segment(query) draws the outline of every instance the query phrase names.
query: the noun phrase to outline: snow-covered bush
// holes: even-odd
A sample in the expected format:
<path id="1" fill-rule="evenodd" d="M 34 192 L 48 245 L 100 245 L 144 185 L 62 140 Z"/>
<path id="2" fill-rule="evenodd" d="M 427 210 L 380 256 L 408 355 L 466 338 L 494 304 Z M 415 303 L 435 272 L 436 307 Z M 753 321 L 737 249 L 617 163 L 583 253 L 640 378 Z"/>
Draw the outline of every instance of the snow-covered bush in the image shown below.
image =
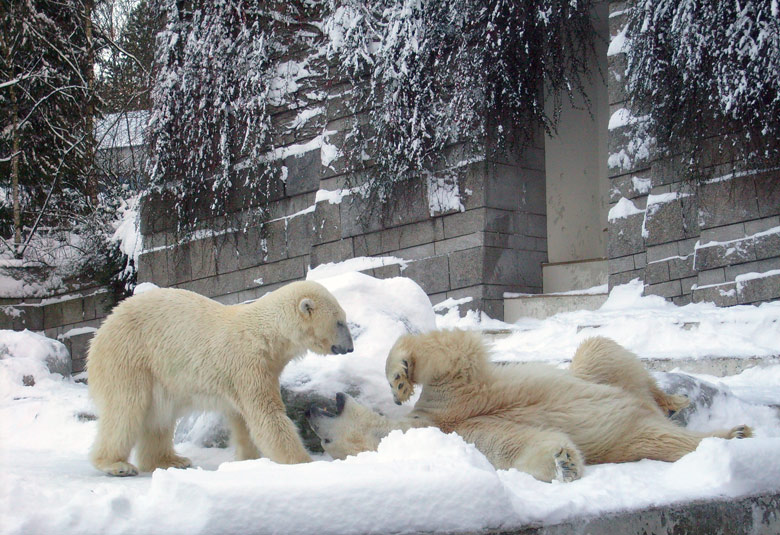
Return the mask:
<path id="1" fill-rule="evenodd" d="M 626 84 L 636 115 L 648 115 L 649 120 L 636 126 L 655 138 L 660 150 L 668 154 L 686 154 L 689 174 L 695 177 L 697 168 L 714 152 L 719 152 L 748 167 L 776 165 L 780 156 L 780 17 L 776 1 L 760 0 L 745 0 L 737 2 L 720 2 L 713 0 L 634 0 L 629 12 Z"/>
<path id="2" fill-rule="evenodd" d="M 368 121 L 355 121 L 348 148 L 353 165 L 358 168 L 370 157 L 376 164 L 369 179 L 371 193 L 383 200 L 392 194 L 393 185 L 414 181 L 435 168 L 443 147 L 459 141 L 477 149 L 488 132 L 497 138 L 500 144 L 511 141 L 521 146 L 541 127 L 550 134 L 556 130 L 562 99 L 584 94 L 584 82 L 589 75 L 588 58 L 593 49 L 592 1 L 535 0 L 531 1 L 503 0 L 453 2 L 444 0 L 329 0 L 329 15 L 322 26 L 329 38 L 329 53 L 336 55 L 344 73 L 356 88 L 355 111 L 368 113 Z M 554 105 L 546 109 L 546 100 L 551 99 Z M 514 140 L 505 125 L 512 125 Z"/>

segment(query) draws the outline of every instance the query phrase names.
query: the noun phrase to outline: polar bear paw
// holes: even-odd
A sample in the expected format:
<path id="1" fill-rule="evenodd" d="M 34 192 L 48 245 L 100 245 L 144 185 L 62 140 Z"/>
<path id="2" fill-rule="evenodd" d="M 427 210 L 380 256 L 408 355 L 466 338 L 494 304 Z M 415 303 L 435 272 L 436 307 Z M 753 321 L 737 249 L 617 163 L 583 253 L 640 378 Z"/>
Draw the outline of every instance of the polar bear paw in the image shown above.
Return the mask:
<path id="1" fill-rule="evenodd" d="M 138 470 L 133 464 L 126 462 L 122 461 L 118 461 L 107 466 L 102 469 L 107 474 L 112 476 L 121 477 L 135 476 L 138 475 Z"/>
<path id="2" fill-rule="evenodd" d="M 399 360 L 388 372 L 388 376 L 392 391 L 395 403 L 399 405 L 408 400 L 414 392 L 414 388 L 408 376 L 408 370 L 409 366 L 407 360 Z"/>
<path id="3" fill-rule="evenodd" d="M 178 469 L 188 468 L 192 466 L 192 461 L 188 458 L 181 456 L 175 455 L 177 456 L 168 457 L 164 458 L 158 465 L 158 467 L 163 468 L 180 468 Z"/>
<path id="4" fill-rule="evenodd" d="M 740 425 L 731 429 L 729 433 L 729 438 L 742 439 L 752 437 L 753 435 L 752 429 L 746 425 Z"/>
<path id="5" fill-rule="evenodd" d="M 554 456 L 556 471 L 555 479 L 562 482 L 571 482 L 581 477 L 582 469 L 578 454 L 568 448 L 562 447 Z"/>

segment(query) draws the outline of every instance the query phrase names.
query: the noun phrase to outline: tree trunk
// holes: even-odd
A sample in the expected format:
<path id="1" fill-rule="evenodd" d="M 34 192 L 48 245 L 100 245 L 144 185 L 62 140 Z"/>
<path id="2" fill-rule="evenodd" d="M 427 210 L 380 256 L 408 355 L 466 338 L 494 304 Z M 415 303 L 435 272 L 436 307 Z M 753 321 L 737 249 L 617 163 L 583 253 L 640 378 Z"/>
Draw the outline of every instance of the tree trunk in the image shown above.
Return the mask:
<path id="1" fill-rule="evenodd" d="M 86 70 L 88 95 L 87 96 L 87 105 L 85 110 L 86 152 L 87 192 L 92 208 L 96 210 L 98 203 L 98 188 L 95 164 L 95 136 L 94 127 L 95 105 L 95 78 L 94 73 L 95 57 L 92 18 L 93 4 L 92 0 L 84 0 L 84 19 L 87 53 L 87 60 Z"/>
<path id="2" fill-rule="evenodd" d="M 22 238 L 19 181 L 19 164 L 20 144 L 19 121 L 18 104 L 16 96 L 16 88 L 12 85 L 10 88 L 10 98 L 12 106 L 13 123 L 12 138 L 12 167 L 11 171 L 14 238 L 13 237 L 14 249 L 14 255 L 17 259 L 21 257 Z"/>

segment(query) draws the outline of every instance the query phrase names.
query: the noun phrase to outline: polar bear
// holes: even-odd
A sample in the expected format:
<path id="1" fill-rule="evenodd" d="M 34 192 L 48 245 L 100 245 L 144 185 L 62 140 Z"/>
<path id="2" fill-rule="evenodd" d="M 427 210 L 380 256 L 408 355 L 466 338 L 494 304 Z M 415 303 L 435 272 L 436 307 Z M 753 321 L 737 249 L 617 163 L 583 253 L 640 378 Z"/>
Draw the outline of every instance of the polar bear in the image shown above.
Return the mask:
<path id="1" fill-rule="evenodd" d="M 667 411 L 676 411 L 688 405 L 687 397 L 666 395 L 632 353 L 607 338 L 599 337 L 587 339 L 578 347 L 569 371 L 538 363 L 510 364 L 489 362 L 486 347 L 478 333 L 455 330 L 402 336 L 393 346 L 386 361 L 386 372 L 396 403 L 401 404 L 413 394 L 415 384 L 422 385 L 422 392 L 411 413 L 400 419 L 389 419 L 361 405 L 345 394 L 337 394 L 335 410 L 312 405 L 307 415 L 326 452 L 337 458 L 376 448 L 383 437 L 394 429 L 435 426 L 446 432 L 455 432 L 475 445 L 497 469 L 517 468 L 543 481 L 571 481 L 580 477 L 585 464 L 633 461 L 646 458 L 673 462 L 693 450 L 704 437 L 741 438 L 752 436 L 751 429 L 743 425 L 728 430 L 705 433 L 692 432 L 667 419 Z"/>
<path id="2" fill-rule="evenodd" d="M 304 281 L 291 283 L 251 303 L 227 306 L 193 292 L 180 289 L 157 289 L 130 297 L 117 306 L 97 332 L 88 351 L 88 384 L 99 413 L 97 437 L 91 452 L 91 460 L 95 467 L 111 475 L 128 476 L 160 467 L 189 467 L 191 461 L 174 453 L 172 439 L 177 418 L 189 409 L 220 410 L 226 414 L 236 446 L 236 456 L 239 460 L 257 458 L 261 453 L 279 463 L 297 463 L 310 461 L 293 423 L 287 418 L 280 394 L 279 375 L 288 362 L 309 350 L 319 354 L 343 354 L 353 351 L 353 342 L 346 323 L 345 313 L 331 293 L 317 282 Z M 127 461 L 135 445 L 138 468 Z"/>

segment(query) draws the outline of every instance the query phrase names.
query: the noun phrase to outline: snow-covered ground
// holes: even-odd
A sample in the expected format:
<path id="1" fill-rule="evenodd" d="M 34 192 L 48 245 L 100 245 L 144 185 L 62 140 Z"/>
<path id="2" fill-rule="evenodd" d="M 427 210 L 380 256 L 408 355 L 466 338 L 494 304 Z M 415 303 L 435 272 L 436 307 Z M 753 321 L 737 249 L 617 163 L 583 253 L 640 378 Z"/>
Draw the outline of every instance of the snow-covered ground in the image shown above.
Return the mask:
<path id="1" fill-rule="evenodd" d="M 648 461 L 587 467 L 583 479 L 570 483 L 542 483 L 516 470 L 496 471 L 474 447 L 432 428 L 390 433 L 377 450 L 339 461 L 318 455 L 313 463 L 293 466 L 277 465 L 266 459 L 232 463 L 232 449 L 202 447 L 197 433 L 189 432 L 176 449 L 193 459 L 197 469 L 163 470 L 133 478 L 109 478 L 96 471 L 86 459 L 97 426 L 85 385 L 47 371 L 62 360 L 62 345 L 31 333 L 0 332 L 0 534 L 87 533 L 383 533 L 511 527 L 533 522 L 553 523 L 575 517 L 716 496 L 738 496 L 780 488 L 780 421 L 777 410 L 764 404 L 780 404 L 780 365 L 767 366 L 727 378 L 696 376 L 718 391 L 689 418 L 689 427 L 706 429 L 746 423 L 754 427 L 757 437 L 738 441 L 705 439 L 696 451 L 673 463 Z M 384 378 L 384 357 L 398 334 L 440 327 L 511 328 L 514 333 L 493 343 L 495 360 L 545 359 L 557 364 L 571 357 L 580 339 L 595 334 L 609 335 L 645 357 L 780 356 L 780 303 L 722 309 L 707 305 L 672 306 L 659 298 L 642 298 L 637 284 L 616 288 L 600 311 L 562 314 L 544 321 L 527 320 L 511 326 L 470 314 L 462 318 L 444 305 L 435 313 L 423 291 L 407 278 L 380 280 L 356 273 L 338 274 L 331 268 L 309 272 L 331 289 L 346 310 L 355 342 L 354 354 L 328 357 L 309 355 L 289 365 L 282 378 L 286 388 L 330 395 L 343 389 L 355 392 L 360 401 L 388 413 L 399 414 L 410 407 L 395 407 Z M 670 375 L 657 375 L 664 385 Z"/>

